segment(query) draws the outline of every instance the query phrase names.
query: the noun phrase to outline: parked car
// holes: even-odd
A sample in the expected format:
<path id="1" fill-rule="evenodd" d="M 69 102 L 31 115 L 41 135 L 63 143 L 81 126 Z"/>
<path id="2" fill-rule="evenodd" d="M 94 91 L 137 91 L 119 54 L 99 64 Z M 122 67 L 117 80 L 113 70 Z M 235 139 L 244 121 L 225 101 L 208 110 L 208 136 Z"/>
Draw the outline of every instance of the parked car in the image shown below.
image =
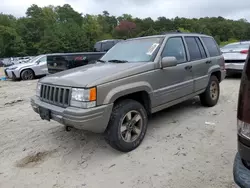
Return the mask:
<path id="1" fill-rule="evenodd" d="M 212 107 L 218 103 L 220 92 L 220 83 L 225 77 L 224 59 L 215 40 L 210 36 L 198 34 L 172 33 L 171 34 L 152 36 L 125 40 L 118 43 L 112 48 L 100 59 L 98 63 L 72 69 L 47 76 L 39 80 L 36 95 L 31 100 L 31 105 L 35 112 L 40 114 L 41 119 L 48 120 L 54 120 L 63 124 L 68 128 L 73 127 L 99 133 L 104 133 L 106 141 L 114 148 L 124 152 L 128 152 L 138 147 L 146 134 L 149 114 L 154 113 L 184 101 L 198 95 L 200 96 L 201 103 L 205 106 Z"/>
<path id="2" fill-rule="evenodd" d="M 56 54 L 52 54 L 47 56 L 47 61 L 48 73 L 51 74 L 69 69 L 94 63 L 99 59 L 106 53 L 104 52 L 82 52 L 80 53 L 68 53 Z"/>
<path id="3" fill-rule="evenodd" d="M 40 55 L 32 59 L 28 62 L 27 63 L 15 64 L 6 68 L 5 69 L 5 74 L 7 78 L 10 78 L 14 80 L 18 79 L 27 80 L 31 80 L 35 78 L 36 76 L 40 76 L 48 74 L 47 61 L 47 55 Z"/>
<path id="4" fill-rule="evenodd" d="M 97 52 L 106 52 L 110 49 L 116 44 L 121 41 L 123 40 L 121 39 L 112 39 L 108 40 L 105 40 L 97 42 L 94 46 L 94 51 Z"/>
<path id="5" fill-rule="evenodd" d="M 242 73 L 243 68 L 245 63 L 248 52 L 248 49 L 250 45 L 250 41 L 246 41 L 242 42 L 238 42 L 229 44 L 221 48 L 225 61 L 225 65 L 227 72 L 228 75 L 238 73 Z"/>
<path id="6" fill-rule="evenodd" d="M 250 109 L 250 51 L 249 51 L 242 75 L 238 101 L 238 114 L 237 116 L 238 120 L 237 124 L 238 128 L 238 152 L 235 158 L 234 165 L 234 171 L 233 169 L 234 178 L 235 182 L 242 188 L 249 188 L 250 186 L 250 113 L 249 115 Z"/>

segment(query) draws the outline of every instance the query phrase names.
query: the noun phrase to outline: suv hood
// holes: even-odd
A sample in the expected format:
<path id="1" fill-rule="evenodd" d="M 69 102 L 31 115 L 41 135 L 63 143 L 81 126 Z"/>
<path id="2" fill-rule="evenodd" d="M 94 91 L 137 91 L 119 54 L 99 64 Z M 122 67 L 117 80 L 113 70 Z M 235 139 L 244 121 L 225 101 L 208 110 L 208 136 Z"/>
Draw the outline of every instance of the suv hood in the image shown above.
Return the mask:
<path id="1" fill-rule="evenodd" d="M 28 62 L 30 63 L 25 63 L 15 64 L 8 67 L 6 68 L 11 69 L 16 67 L 16 69 L 20 69 L 21 68 L 33 66 L 35 63 L 36 62 Z"/>
<path id="2" fill-rule="evenodd" d="M 49 84 L 62 86 L 81 87 L 89 87 L 96 86 L 102 84 L 119 79 L 136 74 L 151 70 L 154 68 L 154 64 L 149 62 L 142 62 L 140 63 L 102 63 L 92 64 L 76 68 L 71 69 L 54 74 L 48 75 L 40 80 L 40 82 Z"/>

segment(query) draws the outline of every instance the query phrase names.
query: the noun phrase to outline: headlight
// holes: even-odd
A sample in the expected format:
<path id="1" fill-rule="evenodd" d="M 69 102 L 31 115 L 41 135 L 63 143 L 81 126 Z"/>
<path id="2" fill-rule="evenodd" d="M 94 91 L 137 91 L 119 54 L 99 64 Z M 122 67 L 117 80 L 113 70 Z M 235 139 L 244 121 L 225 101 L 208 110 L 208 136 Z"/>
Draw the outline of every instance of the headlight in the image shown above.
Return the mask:
<path id="1" fill-rule="evenodd" d="M 245 138 L 250 140 L 250 124 L 246 123 L 242 121 L 238 120 L 237 124 L 238 126 L 238 134 L 244 137 L 245 137 Z"/>
<path id="2" fill-rule="evenodd" d="M 10 70 L 14 70 L 18 67 L 10 67 L 12 68 L 7 68 Z"/>
<path id="3" fill-rule="evenodd" d="M 93 88 L 87 89 L 72 88 L 71 99 L 70 105 L 76 107 L 84 108 L 88 108 L 95 107 L 96 105 L 96 100 L 97 96 L 96 89 L 94 86 Z"/>
<path id="4" fill-rule="evenodd" d="M 36 96 L 40 97 L 41 89 L 41 83 L 38 82 L 37 85 L 36 92 Z"/>

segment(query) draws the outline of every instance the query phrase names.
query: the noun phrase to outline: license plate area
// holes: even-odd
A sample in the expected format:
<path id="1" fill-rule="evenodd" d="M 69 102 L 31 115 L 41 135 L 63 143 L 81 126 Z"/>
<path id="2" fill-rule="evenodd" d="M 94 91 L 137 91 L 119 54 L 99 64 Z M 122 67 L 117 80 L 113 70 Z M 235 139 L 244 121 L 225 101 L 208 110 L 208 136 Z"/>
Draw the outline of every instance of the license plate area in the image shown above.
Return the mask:
<path id="1" fill-rule="evenodd" d="M 51 117 L 51 114 L 50 110 L 47 109 L 42 107 L 39 107 L 39 112 L 41 119 L 45 120 L 50 121 Z"/>

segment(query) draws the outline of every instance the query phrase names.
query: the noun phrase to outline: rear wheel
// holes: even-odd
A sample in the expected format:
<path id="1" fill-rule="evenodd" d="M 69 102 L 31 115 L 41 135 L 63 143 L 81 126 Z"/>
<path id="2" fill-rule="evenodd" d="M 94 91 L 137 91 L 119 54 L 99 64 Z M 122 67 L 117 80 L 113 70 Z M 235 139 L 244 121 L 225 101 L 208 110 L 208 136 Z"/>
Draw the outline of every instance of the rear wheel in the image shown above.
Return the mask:
<path id="1" fill-rule="evenodd" d="M 212 107 L 216 105 L 219 99 L 220 93 L 220 87 L 219 82 L 216 76 L 212 75 L 210 79 L 209 83 L 204 93 L 201 94 L 200 97 L 201 104 L 208 107 Z"/>
<path id="2" fill-rule="evenodd" d="M 105 133 L 105 139 L 109 145 L 115 149 L 124 152 L 128 152 L 133 150 L 139 146 L 144 138 L 147 130 L 147 124 L 148 120 L 146 111 L 144 107 L 139 102 L 132 100 L 128 99 L 117 103 L 114 107 L 111 116 L 108 127 Z"/>
<path id="3" fill-rule="evenodd" d="M 23 70 L 21 73 L 21 76 L 22 80 L 30 80 L 34 79 L 35 76 L 33 71 L 30 69 L 25 69 L 27 70 Z"/>

